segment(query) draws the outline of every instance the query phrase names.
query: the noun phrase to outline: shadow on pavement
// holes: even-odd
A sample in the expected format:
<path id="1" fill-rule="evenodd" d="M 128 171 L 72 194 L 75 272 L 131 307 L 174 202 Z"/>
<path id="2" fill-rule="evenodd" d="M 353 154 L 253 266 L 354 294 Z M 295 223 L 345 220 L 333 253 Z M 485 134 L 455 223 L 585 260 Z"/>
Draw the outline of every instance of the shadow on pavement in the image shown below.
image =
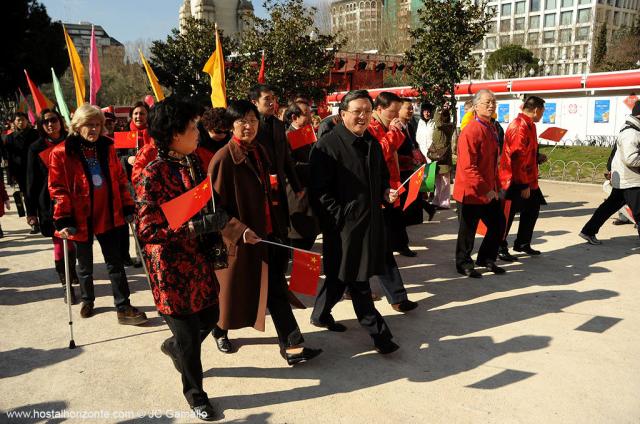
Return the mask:
<path id="1" fill-rule="evenodd" d="M 66 347 L 47 350 L 31 348 L 20 348 L 12 350 L 0 352 L 0 378 L 4 378 L 13 377 L 27 373 L 37 369 L 68 360 L 81 354 L 84 351 L 79 347 L 72 349 Z"/>

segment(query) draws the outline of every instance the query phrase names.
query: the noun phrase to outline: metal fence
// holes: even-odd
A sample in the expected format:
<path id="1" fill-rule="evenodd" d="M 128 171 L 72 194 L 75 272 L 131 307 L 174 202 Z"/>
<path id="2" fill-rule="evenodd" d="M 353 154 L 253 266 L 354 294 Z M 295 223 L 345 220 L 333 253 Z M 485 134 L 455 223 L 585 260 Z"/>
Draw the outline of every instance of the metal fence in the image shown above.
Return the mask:
<path id="1" fill-rule="evenodd" d="M 607 172 L 606 163 L 603 162 L 596 164 L 592 162 L 584 162 L 556 160 L 550 161 L 540 166 L 539 171 L 540 178 L 555 180 L 598 184 L 604 182 L 605 178 L 604 174 Z"/>

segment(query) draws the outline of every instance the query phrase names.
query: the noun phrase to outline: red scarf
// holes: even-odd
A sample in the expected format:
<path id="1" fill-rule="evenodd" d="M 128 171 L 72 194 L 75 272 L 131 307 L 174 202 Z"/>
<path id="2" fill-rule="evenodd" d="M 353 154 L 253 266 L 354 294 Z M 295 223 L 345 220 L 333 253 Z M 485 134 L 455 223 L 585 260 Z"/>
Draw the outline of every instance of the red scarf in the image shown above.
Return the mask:
<path id="1" fill-rule="evenodd" d="M 153 138 L 148 134 L 148 130 L 146 127 L 142 129 L 138 128 L 133 121 L 130 121 L 129 127 L 131 132 L 132 131 L 137 131 L 138 133 L 138 149 L 139 149 L 145 145 L 153 142 Z"/>

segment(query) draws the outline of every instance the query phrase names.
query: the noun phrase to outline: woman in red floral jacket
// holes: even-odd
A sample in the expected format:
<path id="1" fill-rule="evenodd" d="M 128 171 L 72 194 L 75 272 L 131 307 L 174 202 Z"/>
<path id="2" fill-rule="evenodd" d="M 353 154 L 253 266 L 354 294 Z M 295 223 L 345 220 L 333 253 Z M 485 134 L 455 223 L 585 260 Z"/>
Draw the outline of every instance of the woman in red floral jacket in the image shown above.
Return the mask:
<path id="1" fill-rule="evenodd" d="M 63 143 L 59 143 L 51 152 L 49 172 L 49 193 L 53 203 L 53 219 L 56 230 L 55 236 L 69 239 L 75 242 L 82 301 L 81 316 L 87 318 L 93 315 L 94 300 L 93 267 L 93 237 L 98 238 L 110 278 L 119 323 L 126 325 L 140 325 L 147 321 L 146 315 L 130 305 L 128 283 L 124 269 L 118 235 L 120 227 L 133 220 L 134 204 L 128 189 L 125 174 L 117 158 L 111 139 L 101 136 L 105 120 L 103 113 L 93 106 L 86 104 L 76 110 L 71 125 L 71 134 Z"/>
<path id="2" fill-rule="evenodd" d="M 142 169 L 135 186 L 138 216 L 137 233 L 142 246 L 156 307 L 165 320 L 173 335 L 162 343 L 161 350 L 172 359 L 176 368 L 182 374 L 183 392 L 190 405 L 199 417 L 205 420 L 213 419 L 215 414 L 202 384 L 201 343 L 214 328 L 218 319 L 218 285 L 213 266 L 215 249 L 210 233 L 219 231 L 230 221 L 224 210 L 217 206 L 215 213 L 208 207 L 177 229 L 170 228 L 160 206 L 190 190 L 207 178 L 194 152 L 198 143 L 198 130 L 196 124 L 199 109 L 193 104 L 172 96 L 167 98 L 153 108 L 150 115 L 150 133 L 154 136 L 159 156 Z"/>

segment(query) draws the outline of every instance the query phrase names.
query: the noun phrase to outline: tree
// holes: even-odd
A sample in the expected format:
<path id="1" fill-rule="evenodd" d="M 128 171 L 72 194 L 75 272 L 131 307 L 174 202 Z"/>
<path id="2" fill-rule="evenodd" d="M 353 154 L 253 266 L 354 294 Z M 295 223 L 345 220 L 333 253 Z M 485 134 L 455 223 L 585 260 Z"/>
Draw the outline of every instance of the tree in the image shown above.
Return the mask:
<path id="1" fill-rule="evenodd" d="M 537 68 L 537 60 L 531 51 L 519 45 L 507 45 L 491 53 L 486 62 L 487 70 L 488 74 L 494 78 L 518 78 L 526 76 L 529 69 L 533 68 Z"/>
<path id="2" fill-rule="evenodd" d="M 188 17 L 184 24 L 182 33 L 175 27 L 165 41 L 156 40 L 152 42 L 151 50 L 150 64 L 162 85 L 168 87 L 176 94 L 191 98 L 203 105 L 210 103 L 210 93 L 211 89 L 209 76 L 202 72 L 203 67 L 215 49 L 215 29 L 214 24 L 207 21 Z M 234 48 L 235 44 L 231 39 L 224 37 L 220 31 L 223 50 L 227 56 Z"/>
<path id="3" fill-rule="evenodd" d="M 334 65 L 335 53 L 342 44 L 336 35 L 322 34 L 314 24 L 316 8 L 304 6 L 303 0 L 266 0 L 263 5 L 269 15 L 265 20 L 256 16 L 248 17 L 239 44 L 238 52 L 231 59 L 231 68 L 227 73 L 227 93 L 230 98 L 245 98 L 251 86 L 257 83 L 262 51 L 264 51 L 266 60 L 266 82 L 274 87 L 282 97 L 288 98 L 298 93 L 318 100 L 326 95 L 328 74 Z"/>
<path id="4" fill-rule="evenodd" d="M 0 61 L 0 98 L 14 97 L 19 86 L 23 92 L 28 91 L 23 69 L 27 69 L 32 80 L 37 84 L 51 82 L 51 66 L 59 74 L 63 73 L 69 65 L 65 44 L 62 25 L 58 22 L 52 22 L 48 15 L 45 7 L 35 0 L 13 0 L 3 2 L 2 11 L 3 23 L 0 27 L 0 51 L 2 51 L 2 61 Z"/>
<path id="5" fill-rule="evenodd" d="M 640 57 L 640 20 L 637 20 L 632 26 L 620 28 L 616 31 L 615 35 L 608 48 L 604 57 L 598 65 L 594 65 L 594 70 L 599 71 L 615 71 L 635 69 L 639 66 L 636 63 Z"/>
<path id="6" fill-rule="evenodd" d="M 418 24 L 410 33 L 414 43 L 405 54 L 409 77 L 411 84 L 420 94 L 420 100 L 427 100 L 440 105 L 448 98 L 455 105 L 454 87 L 477 66 L 471 54 L 471 49 L 486 35 L 493 12 L 487 10 L 486 1 L 475 3 L 470 0 L 424 0 L 422 8 L 418 10 Z"/>
<path id="7" fill-rule="evenodd" d="M 602 62 L 607 54 L 607 23 L 605 22 L 601 27 L 598 36 L 594 50 L 593 61 L 593 65 L 596 69 Z"/>

